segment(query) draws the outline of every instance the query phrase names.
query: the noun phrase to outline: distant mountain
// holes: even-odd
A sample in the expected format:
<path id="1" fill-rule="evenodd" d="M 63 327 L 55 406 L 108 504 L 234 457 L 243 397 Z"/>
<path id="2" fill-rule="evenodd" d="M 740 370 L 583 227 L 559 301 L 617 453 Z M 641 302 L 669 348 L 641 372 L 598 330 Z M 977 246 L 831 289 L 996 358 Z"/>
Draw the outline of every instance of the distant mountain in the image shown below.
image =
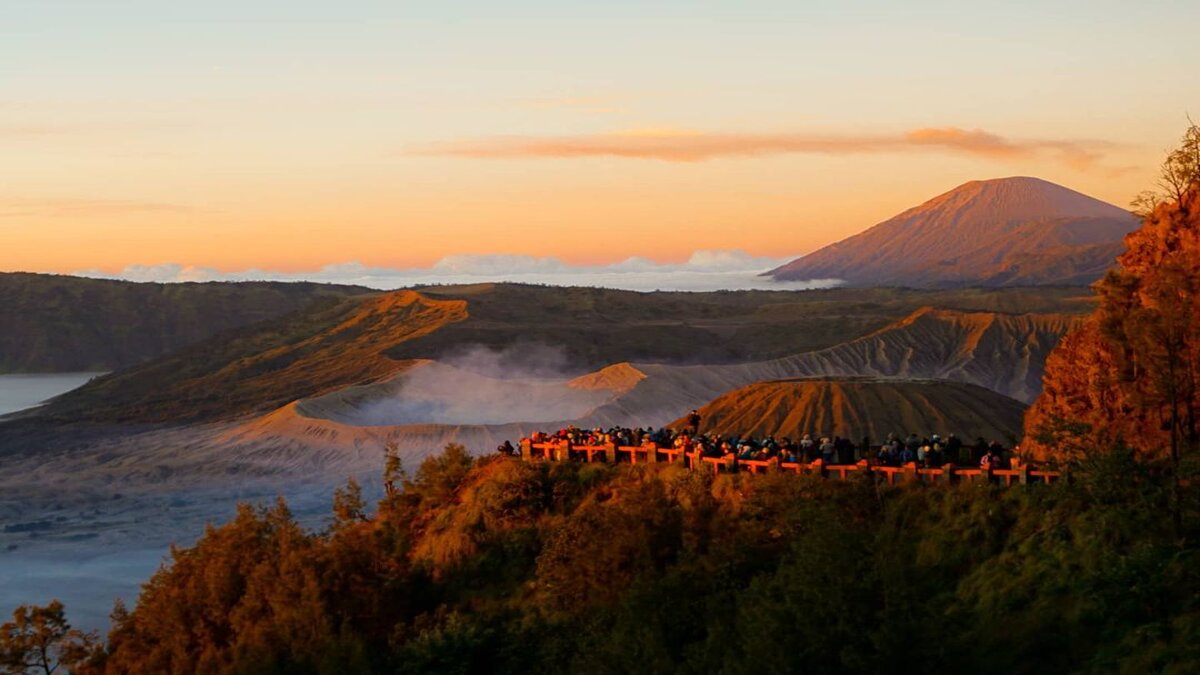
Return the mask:
<path id="1" fill-rule="evenodd" d="M 949 381 L 851 377 L 799 379 L 759 382 L 727 392 L 700 408 L 702 432 L 723 435 L 786 436 L 796 440 L 807 434 L 849 437 L 857 443 L 865 434 L 877 443 L 893 432 L 901 436 L 914 432 L 922 435 L 955 433 L 969 443 L 977 436 L 1012 443 L 1020 438 L 1024 405 L 1013 399 L 975 385 Z M 672 425 L 679 429 L 687 423 L 681 418 Z"/>
<path id="2" fill-rule="evenodd" d="M 226 331 L 368 291 L 360 287 L 305 283 L 246 282 L 240 283 L 139 283 L 44 274 L 0 273 L 0 373 L 35 372 L 110 371 L 138 364 Z"/>
<path id="3" fill-rule="evenodd" d="M 1123 249 L 1123 236 L 1138 227 L 1138 220 L 1128 211 L 1061 186 L 1037 178 L 1015 177 L 966 183 L 856 235 L 823 248 L 767 273 L 778 280 L 841 279 L 854 286 L 912 286 L 917 287 L 1087 284 L 1101 277 Z"/>

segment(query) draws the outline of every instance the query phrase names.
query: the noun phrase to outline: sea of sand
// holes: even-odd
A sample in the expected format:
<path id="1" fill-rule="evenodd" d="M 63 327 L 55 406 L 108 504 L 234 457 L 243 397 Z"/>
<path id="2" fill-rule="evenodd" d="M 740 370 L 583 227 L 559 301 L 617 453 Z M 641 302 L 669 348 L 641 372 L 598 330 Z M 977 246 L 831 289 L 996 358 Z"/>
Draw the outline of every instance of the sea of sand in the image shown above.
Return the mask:
<path id="1" fill-rule="evenodd" d="M 329 522 L 333 491 L 351 476 L 360 481 L 369 504 L 381 497 L 382 448 L 321 453 L 305 449 L 269 452 L 234 448 L 218 440 L 222 428 L 199 426 L 148 431 L 110 439 L 80 439 L 78 444 L 11 453 L 0 458 L 0 616 L 21 604 L 45 604 L 54 598 L 64 602 L 73 625 L 89 630 L 108 630 L 108 615 L 117 597 L 133 606 L 141 586 L 169 555 L 171 545 L 191 546 L 209 523 L 219 524 L 234 517 L 239 502 L 267 507 L 283 496 L 297 520 L 308 529 L 319 530 Z"/>

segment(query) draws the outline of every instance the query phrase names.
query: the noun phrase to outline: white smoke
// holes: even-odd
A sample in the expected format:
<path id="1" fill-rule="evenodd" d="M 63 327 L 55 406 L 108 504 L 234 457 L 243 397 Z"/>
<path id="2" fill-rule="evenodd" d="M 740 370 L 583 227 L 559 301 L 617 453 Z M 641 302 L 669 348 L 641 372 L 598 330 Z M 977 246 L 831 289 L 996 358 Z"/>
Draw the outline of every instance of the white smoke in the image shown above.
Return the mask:
<path id="1" fill-rule="evenodd" d="M 566 371 L 567 357 L 563 349 L 536 343 L 520 343 L 498 350 L 476 345 L 451 354 L 436 362 L 416 367 L 384 385 L 361 402 L 338 416 L 342 421 L 361 426 L 388 426 L 406 424 L 492 425 L 519 422 L 535 423 L 565 420 L 582 416 L 611 397 L 607 391 L 574 389 L 567 384 L 574 374 Z"/>

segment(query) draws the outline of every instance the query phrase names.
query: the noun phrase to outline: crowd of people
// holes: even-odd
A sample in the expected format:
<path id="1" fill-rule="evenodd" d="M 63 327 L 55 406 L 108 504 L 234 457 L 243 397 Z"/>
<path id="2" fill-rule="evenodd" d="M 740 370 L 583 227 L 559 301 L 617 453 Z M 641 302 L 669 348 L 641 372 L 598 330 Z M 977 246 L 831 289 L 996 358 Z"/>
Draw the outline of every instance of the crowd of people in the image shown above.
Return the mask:
<path id="1" fill-rule="evenodd" d="M 911 432 L 905 438 L 893 433 L 877 445 L 866 435 L 858 441 L 834 435 L 803 434 L 798 438 L 768 436 L 756 438 L 750 435 L 722 435 L 700 433 L 700 415 L 693 410 L 681 429 L 612 427 L 606 430 L 599 427 L 589 430 L 571 426 L 552 432 L 534 432 L 527 440 L 535 444 L 565 442 L 573 446 L 641 446 L 651 442 L 660 448 L 682 449 L 706 457 L 764 461 L 776 459 L 784 463 L 811 463 L 819 459 L 828 464 L 852 464 L 864 459 L 880 465 L 899 467 L 914 463 L 922 467 L 937 468 L 947 464 L 1006 470 L 1015 460 L 998 441 L 988 442 L 981 437 L 968 446 L 952 432 L 944 437 L 934 432 L 925 437 Z M 497 449 L 501 454 L 517 454 L 514 446 L 507 441 Z"/>

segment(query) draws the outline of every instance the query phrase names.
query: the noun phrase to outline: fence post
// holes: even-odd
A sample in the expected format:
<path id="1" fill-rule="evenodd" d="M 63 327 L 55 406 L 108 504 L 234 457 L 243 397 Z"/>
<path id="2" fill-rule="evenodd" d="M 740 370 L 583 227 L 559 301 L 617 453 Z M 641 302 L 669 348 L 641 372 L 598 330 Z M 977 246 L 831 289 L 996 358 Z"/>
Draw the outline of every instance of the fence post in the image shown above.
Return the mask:
<path id="1" fill-rule="evenodd" d="M 817 475 L 821 477 L 826 477 L 826 471 L 823 459 L 818 458 L 809 465 L 811 470 Z"/>
<path id="2" fill-rule="evenodd" d="M 1030 480 L 1029 472 L 1030 472 L 1029 465 L 1022 463 L 1018 470 L 1019 470 L 1018 482 L 1022 485 L 1027 485 Z"/>
<path id="3" fill-rule="evenodd" d="M 952 484 L 955 466 L 953 463 L 947 463 L 942 467 L 943 471 L 942 477 L 945 484 Z"/>
<path id="4" fill-rule="evenodd" d="M 911 462 L 903 466 L 904 480 L 906 482 L 915 482 L 919 481 L 919 476 L 916 463 Z"/>
<path id="5" fill-rule="evenodd" d="M 527 438 L 520 441 L 520 450 L 522 459 L 527 462 L 532 460 L 532 440 Z"/>
<path id="6" fill-rule="evenodd" d="M 874 481 L 874 473 L 872 470 L 869 459 L 864 458 L 856 462 L 857 473 L 870 478 Z"/>
<path id="7" fill-rule="evenodd" d="M 617 456 L 616 445 L 610 442 L 605 444 L 605 451 L 606 463 L 611 464 L 615 464 L 617 461 Z"/>
<path id="8" fill-rule="evenodd" d="M 658 459 L 657 452 L 657 446 L 653 444 L 647 445 L 642 446 L 645 451 L 646 461 L 650 463 L 657 463 Z"/>

